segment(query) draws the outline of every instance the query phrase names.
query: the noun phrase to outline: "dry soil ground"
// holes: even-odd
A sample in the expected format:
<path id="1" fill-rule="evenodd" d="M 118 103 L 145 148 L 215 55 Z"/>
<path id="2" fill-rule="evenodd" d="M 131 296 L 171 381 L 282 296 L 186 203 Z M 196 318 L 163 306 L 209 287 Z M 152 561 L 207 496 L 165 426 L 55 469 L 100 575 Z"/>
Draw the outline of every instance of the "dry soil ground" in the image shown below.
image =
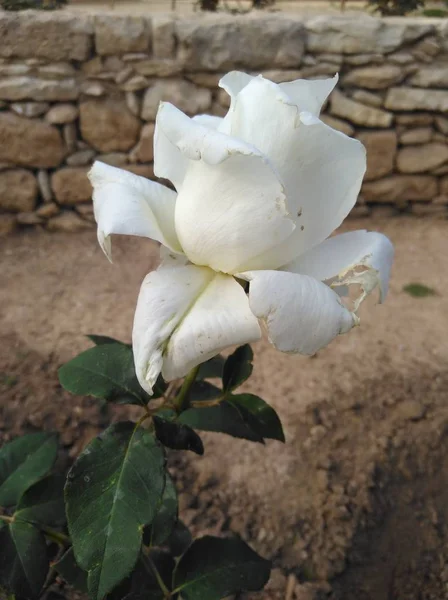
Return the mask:
<path id="1" fill-rule="evenodd" d="M 261 599 L 396 600 L 441 600 L 448 597 L 448 328 L 447 221 L 417 220 L 403 217 L 387 221 L 349 221 L 347 228 L 368 228 L 386 232 L 396 245 L 397 253 L 389 298 L 384 306 L 365 305 L 362 311 L 362 326 L 339 339 L 313 359 L 279 354 L 264 341 L 256 345 L 255 375 L 247 387 L 275 405 L 284 423 L 287 439 L 286 446 L 273 442 L 264 447 L 214 434 L 205 434 L 206 456 L 172 460 L 180 487 L 183 516 L 196 532 L 236 530 L 262 553 L 274 559 L 277 568 L 268 590 L 256 596 Z M 0 241 L 0 442 L 35 428 L 63 428 L 64 460 L 70 460 L 110 417 L 91 399 L 70 397 L 57 386 L 56 367 L 89 345 L 82 335 L 93 332 L 129 339 L 139 281 L 156 263 L 157 247 L 147 240 L 114 240 L 115 265 L 110 265 L 99 250 L 93 231 L 74 235 L 25 232 Z M 413 298 L 402 290 L 410 282 L 422 282 L 437 291 L 433 297 Z"/>

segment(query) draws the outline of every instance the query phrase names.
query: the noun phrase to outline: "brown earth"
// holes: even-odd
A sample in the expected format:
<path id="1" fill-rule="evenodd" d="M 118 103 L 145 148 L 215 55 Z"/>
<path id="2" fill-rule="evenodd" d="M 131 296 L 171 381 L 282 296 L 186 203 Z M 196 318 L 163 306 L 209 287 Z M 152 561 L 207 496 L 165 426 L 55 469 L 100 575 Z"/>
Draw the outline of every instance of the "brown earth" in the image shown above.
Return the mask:
<path id="1" fill-rule="evenodd" d="M 389 235 L 398 248 L 390 294 L 384 306 L 363 306 L 361 327 L 342 337 L 312 359 L 282 355 L 263 342 L 256 345 L 255 374 L 247 388 L 274 404 L 283 421 L 287 438 L 286 446 L 275 442 L 261 446 L 215 434 L 204 434 L 205 457 L 171 457 L 180 488 L 182 515 L 197 533 L 236 530 L 262 554 L 274 559 L 276 567 L 268 589 L 253 598 L 299 600 L 439 600 L 448 598 L 448 329 L 446 257 L 448 243 L 446 222 L 401 217 L 387 221 L 348 221 L 348 228 L 378 229 Z M 62 430 L 63 461 L 68 461 L 115 415 L 88 398 L 75 398 L 61 391 L 56 379 L 56 367 L 89 345 L 82 335 L 94 332 L 129 340 L 135 302 L 141 277 L 156 264 L 157 248 L 148 240 L 114 240 L 115 265 L 109 265 L 97 245 L 93 231 L 73 235 L 26 232 L 0 240 L 0 443 L 20 433 L 42 428 Z M 412 298 L 401 289 L 410 282 L 423 282 L 438 293 L 428 298 Z"/>

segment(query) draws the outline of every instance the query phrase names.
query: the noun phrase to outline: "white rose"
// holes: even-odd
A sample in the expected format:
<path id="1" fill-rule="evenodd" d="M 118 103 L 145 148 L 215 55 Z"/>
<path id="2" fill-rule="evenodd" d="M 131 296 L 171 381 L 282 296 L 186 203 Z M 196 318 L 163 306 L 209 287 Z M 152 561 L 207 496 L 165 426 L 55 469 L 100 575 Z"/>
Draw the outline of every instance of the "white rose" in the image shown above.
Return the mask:
<path id="1" fill-rule="evenodd" d="M 262 336 L 258 319 L 265 321 L 270 341 L 281 351 L 311 355 L 358 323 L 357 308 L 366 295 L 379 286 L 381 301 L 386 295 L 394 248 L 383 234 L 355 231 L 326 239 L 339 226 L 355 204 L 366 166 L 365 150 L 361 143 L 325 125 L 318 117 L 321 107 L 338 80 L 299 81 L 276 85 L 260 76 L 255 77 L 232 71 L 219 82 L 231 97 L 231 108 L 224 119 L 204 115 L 191 119 L 168 103 L 161 103 L 157 117 L 154 143 L 156 175 L 171 181 L 178 193 L 162 185 L 96 161 L 91 171 L 99 242 L 107 256 L 111 257 L 110 234 L 117 233 L 149 237 L 162 243 L 162 262 L 157 271 L 148 274 L 142 284 L 134 321 L 133 344 L 137 376 L 143 388 L 150 393 L 160 372 L 167 381 L 174 380 L 231 345 L 254 342 Z M 359 284 L 362 292 L 351 312 L 340 299 L 352 283 Z M 247 294 L 241 281 L 250 282 Z"/>

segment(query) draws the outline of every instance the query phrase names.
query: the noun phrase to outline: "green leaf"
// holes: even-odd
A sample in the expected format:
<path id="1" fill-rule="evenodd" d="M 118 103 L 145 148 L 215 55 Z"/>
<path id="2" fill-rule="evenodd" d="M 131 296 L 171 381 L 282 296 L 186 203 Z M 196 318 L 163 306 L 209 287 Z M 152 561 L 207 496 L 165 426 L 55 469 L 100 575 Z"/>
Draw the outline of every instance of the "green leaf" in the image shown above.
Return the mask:
<path id="1" fill-rule="evenodd" d="M 92 341 L 95 345 L 116 344 L 121 344 L 130 348 L 132 347 L 132 344 L 128 344 L 107 336 L 92 334 L 88 334 L 86 337 Z"/>
<path id="2" fill-rule="evenodd" d="M 170 535 L 178 519 L 178 502 L 177 491 L 171 478 L 167 473 L 165 487 L 157 513 L 151 525 L 145 530 L 144 537 L 144 543 L 150 546 L 159 546 L 163 544 Z"/>
<path id="3" fill-rule="evenodd" d="M 160 374 L 153 388 L 153 395 L 151 396 L 147 395 L 141 388 L 140 392 L 144 398 L 146 403 L 152 399 L 158 398 L 163 395 L 166 390 L 168 385 L 163 379 Z M 121 344 L 127 348 L 132 350 L 132 344 L 128 344 L 107 336 L 98 335 L 90 334 L 86 336 L 97 346 L 109 344 Z M 116 400 L 113 402 L 124 404 L 129 403 L 124 401 L 120 402 Z"/>
<path id="4" fill-rule="evenodd" d="M 196 402 L 201 402 L 206 401 L 215 400 L 223 396 L 223 390 L 217 387 L 206 381 L 195 381 L 190 388 L 188 395 L 189 402 L 195 401 Z"/>
<path id="5" fill-rule="evenodd" d="M 108 598 L 111 600 L 164 600 L 165 597 L 158 583 L 150 562 L 156 567 L 162 579 L 167 587 L 171 588 L 172 575 L 174 568 L 174 560 L 170 555 L 165 552 L 157 550 L 152 550 L 150 553 L 151 562 L 142 553 L 131 575 L 116 588 Z"/>
<path id="6" fill-rule="evenodd" d="M 46 543 L 43 534 L 31 524 L 19 521 L 15 521 L 0 530 L 0 583 L 17 596 L 28 599 L 37 598 L 45 582 L 49 567 Z"/>
<path id="7" fill-rule="evenodd" d="M 105 399 L 109 401 L 121 404 L 131 404 L 146 405 L 149 399 L 136 378 L 132 349 L 120 343 L 111 343 L 96 346 L 82 353 L 61 367 L 58 372 L 61 385 L 69 392 L 79 395 L 89 395 Z"/>
<path id="8" fill-rule="evenodd" d="M 228 357 L 225 363 L 223 373 L 223 386 L 225 391 L 228 392 L 233 390 L 239 386 L 251 376 L 253 369 L 252 360 L 253 362 L 253 352 L 249 344 L 246 344 L 236 349 L 234 353 Z"/>
<path id="9" fill-rule="evenodd" d="M 434 296 L 438 293 L 433 289 L 423 284 L 417 283 L 411 283 L 404 286 L 402 291 L 404 291 L 413 297 L 421 298 L 423 297 Z"/>
<path id="10" fill-rule="evenodd" d="M 174 585 L 176 590 L 181 592 L 183 600 L 219 600 L 229 595 L 245 591 L 258 591 L 262 589 L 270 578 L 271 563 L 261 557 L 240 539 L 223 539 L 206 536 L 195 541 L 180 560 L 174 574 Z"/>
<path id="11" fill-rule="evenodd" d="M 150 432 L 130 422 L 123 422 L 112 425 L 102 434 L 92 441 L 79 457 L 69 472 L 65 491 L 67 519 L 76 559 L 81 568 L 89 572 L 88 579 L 89 592 L 93 600 L 100 600 L 131 572 L 137 560 L 141 544 L 143 527 L 151 523 L 156 515 L 165 485 L 165 456 L 162 448 Z"/>
<path id="12" fill-rule="evenodd" d="M 172 555 L 176 557 L 183 555 L 192 542 L 192 536 L 189 530 L 186 526 L 182 521 L 178 520 L 174 527 L 174 528 L 169 537 L 166 541 L 166 545 L 167 545 Z"/>
<path id="13" fill-rule="evenodd" d="M 154 416 L 153 421 L 154 423 L 156 436 L 163 445 L 169 448 L 177 450 L 189 450 L 199 455 L 203 455 L 204 449 L 202 441 L 198 434 L 187 425 L 166 420 L 156 416 Z"/>
<path id="14" fill-rule="evenodd" d="M 284 434 L 281 422 L 275 410 L 263 400 L 257 396 L 252 394 L 239 394 L 230 396 L 228 399 L 230 403 L 239 408 L 242 413 L 246 415 L 246 420 L 251 428 L 257 432 L 261 437 L 285 442 Z"/>
<path id="15" fill-rule="evenodd" d="M 247 419 L 247 411 L 243 411 L 231 403 L 225 400 L 215 406 L 199 408 L 192 408 L 188 409 L 179 415 L 178 421 L 195 429 L 224 433 L 234 437 L 246 439 L 252 441 L 263 443 L 263 437 L 248 424 Z"/>
<path id="16" fill-rule="evenodd" d="M 199 371 L 197 375 L 197 379 L 201 380 L 203 379 L 222 378 L 223 371 L 225 360 L 221 355 L 218 355 L 201 364 Z"/>
<path id="17" fill-rule="evenodd" d="M 8 507 L 16 504 L 23 493 L 31 486 L 50 471 L 56 459 L 58 447 L 57 434 L 41 432 L 26 435 L 18 438 L 4 445 L 0 450 L 0 506 Z"/>
<path id="18" fill-rule="evenodd" d="M 87 594 L 87 572 L 81 569 L 75 559 L 73 548 L 69 548 L 64 554 L 58 562 L 53 565 L 58 574 L 69 584 L 79 591 Z"/>
<path id="19" fill-rule="evenodd" d="M 50 475 L 50 476 L 36 483 L 23 494 L 16 509 L 14 518 L 39 524 L 50 525 L 61 525 L 65 523 L 65 511 L 63 491 L 66 478 L 61 475 Z"/>

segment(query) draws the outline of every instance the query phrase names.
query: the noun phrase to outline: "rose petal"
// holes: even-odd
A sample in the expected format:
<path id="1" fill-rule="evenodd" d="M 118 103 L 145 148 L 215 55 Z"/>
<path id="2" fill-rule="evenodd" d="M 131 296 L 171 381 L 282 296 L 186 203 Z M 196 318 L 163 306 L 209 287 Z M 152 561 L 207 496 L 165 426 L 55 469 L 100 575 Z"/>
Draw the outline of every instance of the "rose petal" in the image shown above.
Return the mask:
<path id="1" fill-rule="evenodd" d="M 360 230 L 337 235 L 326 240 L 299 257 L 294 261 L 282 268 L 287 271 L 307 275 L 323 281 L 330 279 L 337 292 L 339 287 L 354 284 L 360 284 L 363 291 L 357 305 L 378 286 L 380 290 L 380 302 L 384 300 L 388 290 L 390 274 L 394 253 L 393 245 L 387 237 L 379 233 Z"/>
<path id="2" fill-rule="evenodd" d="M 90 171 L 89 176 L 93 189 L 94 214 L 98 225 L 97 235 L 100 245 L 107 257 L 111 260 L 111 249 L 110 234 L 123 234 L 147 237 L 160 242 L 175 252 L 182 252 L 174 227 L 174 213 L 176 198 L 176 193 L 160 184 L 121 169 L 96 161 Z"/>
<path id="3" fill-rule="evenodd" d="M 284 352 L 311 355 L 327 345 L 338 335 L 349 331 L 357 322 L 357 317 L 345 308 L 337 294 L 327 286 L 311 277 L 279 271 L 252 271 L 237 275 L 250 282 L 249 293 L 250 306 L 255 316 L 265 321 L 267 327 L 269 338 L 276 348 Z"/>

